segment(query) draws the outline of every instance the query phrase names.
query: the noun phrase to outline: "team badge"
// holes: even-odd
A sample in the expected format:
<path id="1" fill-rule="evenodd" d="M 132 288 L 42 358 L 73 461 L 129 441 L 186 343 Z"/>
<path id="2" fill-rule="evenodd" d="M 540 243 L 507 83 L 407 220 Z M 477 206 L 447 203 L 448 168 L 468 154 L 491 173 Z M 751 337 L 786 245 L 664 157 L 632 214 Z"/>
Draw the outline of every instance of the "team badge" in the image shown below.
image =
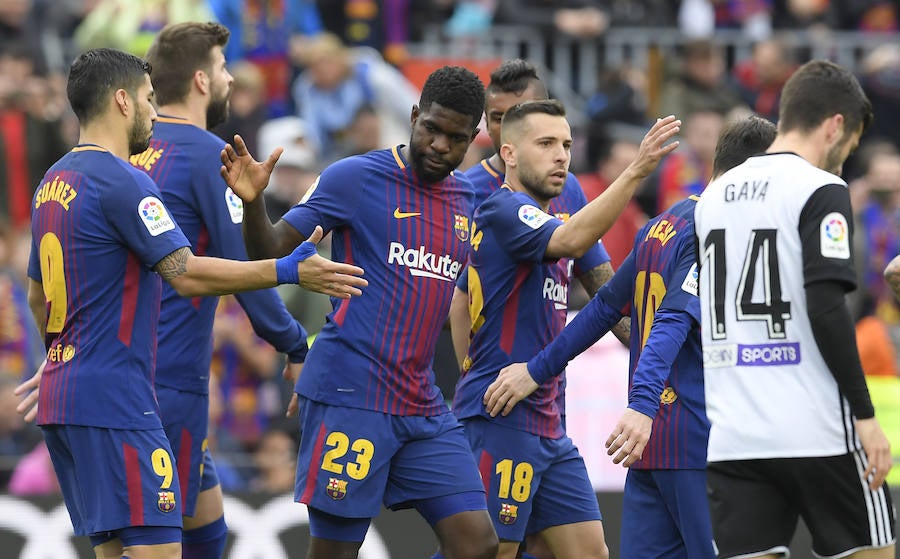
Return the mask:
<path id="1" fill-rule="evenodd" d="M 457 236 L 460 240 L 464 242 L 468 240 L 469 236 L 469 218 L 463 215 L 455 214 L 454 224 L 454 228 Z"/>
<path id="2" fill-rule="evenodd" d="M 660 398 L 660 402 L 665 405 L 673 404 L 677 399 L 678 396 L 672 387 L 666 387 L 661 394 Z"/>
<path id="3" fill-rule="evenodd" d="M 164 513 L 175 511 L 176 505 L 175 494 L 171 491 L 158 491 L 158 500 L 157 505 L 159 510 Z"/>
<path id="4" fill-rule="evenodd" d="M 326 487 L 326 494 L 334 500 L 341 500 L 346 496 L 347 490 L 347 481 L 335 478 L 329 478 L 329 481 Z"/>
<path id="5" fill-rule="evenodd" d="M 153 196 L 147 196 L 140 201 L 137 208 L 138 215 L 144 225 L 152 236 L 157 236 L 167 231 L 175 230 L 175 223 L 169 215 L 161 200 Z"/>
<path id="6" fill-rule="evenodd" d="M 238 224 L 242 223 L 243 215 L 243 202 L 233 191 L 229 186 L 225 190 L 225 202 L 231 219 L 234 224 Z"/>
<path id="7" fill-rule="evenodd" d="M 517 518 L 517 512 L 518 506 L 505 503 L 501 503 L 501 508 L 498 515 L 501 523 L 505 525 L 510 525 L 516 522 Z"/>
<path id="8" fill-rule="evenodd" d="M 822 220 L 820 224 L 820 248 L 822 257 L 841 259 L 845 260 L 850 258 L 849 233 L 849 229 L 847 220 L 841 213 L 833 212 L 826 215 Z"/>

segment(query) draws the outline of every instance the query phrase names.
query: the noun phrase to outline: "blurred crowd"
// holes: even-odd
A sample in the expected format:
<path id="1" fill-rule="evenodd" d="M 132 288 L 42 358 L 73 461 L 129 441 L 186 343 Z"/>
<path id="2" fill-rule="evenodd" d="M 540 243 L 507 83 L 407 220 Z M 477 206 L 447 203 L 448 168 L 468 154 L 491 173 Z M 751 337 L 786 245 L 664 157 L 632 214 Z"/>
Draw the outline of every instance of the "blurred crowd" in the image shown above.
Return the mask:
<path id="1" fill-rule="evenodd" d="M 631 160 L 651 119 L 673 113 L 684 121 L 680 148 L 662 163 L 603 240 L 616 266 L 625 258 L 636 232 L 648 218 L 689 194 L 699 194 L 709 179 L 717 134 L 728 120 L 753 112 L 777 122 L 780 87 L 810 52 L 781 40 L 785 32 L 884 34 L 881 46 L 861 55 L 856 71 L 874 104 L 876 120 L 844 170 L 853 201 L 859 290 L 851 296 L 864 368 L 871 376 L 897 378 L 900 341 L 900 307 L 881 278 L 885 264 L 900 251 L 900 130 L 892 121 L 900 112 L 900 0 L 0 0 L 0 488 L 18 494 L 52 493 L 57 490 L 39 431 L 25 424 L 15 412 L 14 386 L 34 371 L 44 356 L 25 298 L 31 196 L 45 169 L 74 145 L 79 130 L 65 97 L 65 73 L 70 61 L 84 49 L 106 45 L 143 55 L 157 31 L 170 22 L 215 19 L 232 30 L 226 54 L 233 80 L 230 118 L 213 131 L 227 140 L 241 133 L 252 153 L 262 158 L 278 146 L 284 149 L 265 194 L 272 221 L 301 199 L 323 167 L 339 158 L 408 141 L 410 109 L 418 100 L 417 78 L 410 65 L 427 29 L 438 29 L 446 40 L 463 42 L 489 35 L 495 26 L 524 26 L 549 41 L 587 41 L 602 51 L 604 34 L 618 27 L 649 26 L 676 30 L 684 39 L 654 67 L 597 67 L 598 88 L 577 108 L 586 121 L 576 129 L 574 168 L 589 200 L 600 194 Z M 280 377 L 282 357 L 255 336 L 247 318 L 232 297 L 222 297 L 217 314 L 212 369 L 210 445 L 216 450 L 217 468 L 225 490 L 290 491 L 293 485 L 298 434 L 293 422 L 282 417 L 291 390 Z M 279 288 L 289 308 L 313 336 L 321 327 L 331 304 L 327 298 L 289 285 Z M 755 42 L 747 56 L 737 57 L 716 40 L 716 32 L 727 29 L 740 31 Z M 456 381 L 450 350 L 436 367 L 444 388 Z M 471 166 L 490 153 L 486 135 L 475 142 L 463 166 Z"/>

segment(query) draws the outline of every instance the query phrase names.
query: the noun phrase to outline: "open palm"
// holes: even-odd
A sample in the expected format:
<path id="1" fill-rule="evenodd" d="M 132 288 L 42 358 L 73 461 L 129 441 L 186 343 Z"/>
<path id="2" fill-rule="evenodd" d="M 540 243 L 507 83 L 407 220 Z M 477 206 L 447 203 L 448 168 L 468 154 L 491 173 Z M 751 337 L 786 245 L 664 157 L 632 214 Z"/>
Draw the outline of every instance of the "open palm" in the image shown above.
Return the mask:
<path id="1" fill-rule="evenodd" d="M 226 183 L 241 200 L 246 203 L 253 202 L 263 191 L 267 185 L 275 165 L 284 150 L 280 147 L 275 149 L 265 161 L 261 162 L 254 159 L 240 135 L 234 135 L 234 145 L 226 144 L 220 154 L 223 165 L 220 169 L 220 173 Z"/>

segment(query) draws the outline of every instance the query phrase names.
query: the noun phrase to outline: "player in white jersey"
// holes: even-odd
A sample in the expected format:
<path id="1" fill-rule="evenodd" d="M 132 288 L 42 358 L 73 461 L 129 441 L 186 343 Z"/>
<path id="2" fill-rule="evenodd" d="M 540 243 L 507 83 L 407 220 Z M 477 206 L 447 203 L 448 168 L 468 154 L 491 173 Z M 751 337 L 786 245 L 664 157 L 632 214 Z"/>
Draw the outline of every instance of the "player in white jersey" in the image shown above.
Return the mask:
<path id="1" fill-rule="evenodd" d="M 720 557 L 784 557 L 800 516 L 813 536 L 813 551 L 820 557 L 894 558 L 895 514 L 885 478 L 891 466 L 890 446 L 876 419 L 858 357 L 852 322 L 843 295 L 856 287 L 852 256 L 852 217 L 847 185 L 837 174 L 872 118 L 871 105 L 853 75 L 829 61 L 812 61 L 799 68 L 782 90 L 777 138 L 764 155 L 752 157 L 708 185 L 696 207 L 703 347 L 707 410 L 712 425 L 708 453 L 708 480 L 713 529 Z"/>

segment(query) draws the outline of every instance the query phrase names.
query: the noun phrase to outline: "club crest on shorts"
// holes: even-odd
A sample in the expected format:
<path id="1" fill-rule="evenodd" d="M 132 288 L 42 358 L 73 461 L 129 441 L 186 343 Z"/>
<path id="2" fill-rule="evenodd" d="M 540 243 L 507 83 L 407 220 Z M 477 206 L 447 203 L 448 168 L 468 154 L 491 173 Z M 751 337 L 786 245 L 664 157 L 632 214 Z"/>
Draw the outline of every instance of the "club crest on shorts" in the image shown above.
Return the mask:
<path id="1" fill-rule="evenodd" d="M 176 507 L 176 501 L 174 492 L 170 491 L 159 491 L 157 504 L 159 511 L 166 513 L 174 511 Z"/>
<path id="2" fill-rule="evenodd" d="M 505 525 L 510 525 L 516 522 L 517 518 L 517 514 L 518 506 L 505 503 L 501 503 L 501 507 L 498 516 L 501 523 Z"/>
<path id="3" fill-rule="evenodd" d="M 335 478 L 329 478 L 329 481 L 325 489 L 327 495 L 335 500 L 341 500 L 346 496 L 347 490 L 347 481 Z"/>
<path id="4" fill-rule="evenodd" d="M 672 387 L 666 387 L 660 396 L 660 402 L 667 405 L 675 402 L 678 396 Z"/>

